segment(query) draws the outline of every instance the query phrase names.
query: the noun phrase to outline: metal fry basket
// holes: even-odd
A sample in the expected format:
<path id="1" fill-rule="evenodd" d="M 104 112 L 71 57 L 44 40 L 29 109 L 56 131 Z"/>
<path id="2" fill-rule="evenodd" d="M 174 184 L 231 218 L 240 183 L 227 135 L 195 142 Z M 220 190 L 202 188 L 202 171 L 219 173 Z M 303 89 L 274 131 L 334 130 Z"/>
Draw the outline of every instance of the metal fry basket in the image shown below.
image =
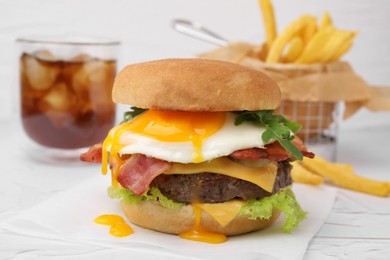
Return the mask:
<path id="1" fill-rule="evenodd" d="M 311 102 L 291 101 L 283 100 L 277 112 L 283 115 L 289 119 L 297 122 L 302 125 L 302 128 L 297 135 L 302 139 L 309 149 L 328 160 L 335 161 L 337 154 L 337 142 L 339 126 L 339 123 L 341 119 L 341 102 Z"/>

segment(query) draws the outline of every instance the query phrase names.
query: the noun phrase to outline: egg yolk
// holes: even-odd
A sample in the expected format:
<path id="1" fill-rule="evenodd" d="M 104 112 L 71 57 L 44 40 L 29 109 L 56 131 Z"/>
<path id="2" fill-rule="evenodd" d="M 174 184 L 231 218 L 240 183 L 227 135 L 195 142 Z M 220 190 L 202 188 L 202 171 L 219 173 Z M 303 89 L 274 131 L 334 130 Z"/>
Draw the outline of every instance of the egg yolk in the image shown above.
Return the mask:
<path id="1" fill-rule="evenodd" d="M 110 147 L 110 161 L 112 168 L 112 185 L 117 186 L 117 178 L 122 161 L 119 155 L 120 150 L 127 145 L 119 143 L 121 136 L 128 131 L 153 138 L 157 140 L 168 142 L 192 142 L 194 149 L 193 157 L 192 159 L 194 163 L 203 162 L 202 149 L 202 145 L 203 141 L 223 127 L 225 120 L 225 112 L 201 112 L 167 111 L 160 111 L 150 110 L 140 115 L 133 120 L 122 124 L 110 130 L 109 134 L 103 143 L 102 166 L 102 173 L 106 175 L 107 171 L 108 157 L 107 148 Z"/>
<path id="2" fill-rule="evenodd" d="M 122 217 L 117 215 L 108 214 L 106 215 L 102 215 L 94 219 L 94 222 L 98 224 L 111 226 L 110 227 L 109 234 L 116 237 L 122 237 L 127 236 L 133 233 L 133 231 L 131 227 L 126 223 Z"/>
<path id="3" fill-rule="evenodd" d="M 208 230 L 201 225 L 201 212 L 202 210 L 198 203 L 192 203 L 192 207 L 194 212 L 194 217 L 195 221 L 193 226 L 187 231 L 180 234 L 179 235 L 181 238 L 194 241 L 215 244 L 223 243 L 227 241 L 227 237 L 223 234 L 216 233 L 208 231 Z"/>
<path id="4" fill-rule="evenodd" d="M 225 120 L 225 113 L 221 112 L 195 112 L 173 111 L 160 111 L 150 110 L 137 117 L 129 123 L 128 129 L 136 133 L 162 141 L 169 142 L 192 142 L 194 149 L 193 162 L 200 162 L 204 160 L 201 152 L 203 141 L 223 127 Z"/>

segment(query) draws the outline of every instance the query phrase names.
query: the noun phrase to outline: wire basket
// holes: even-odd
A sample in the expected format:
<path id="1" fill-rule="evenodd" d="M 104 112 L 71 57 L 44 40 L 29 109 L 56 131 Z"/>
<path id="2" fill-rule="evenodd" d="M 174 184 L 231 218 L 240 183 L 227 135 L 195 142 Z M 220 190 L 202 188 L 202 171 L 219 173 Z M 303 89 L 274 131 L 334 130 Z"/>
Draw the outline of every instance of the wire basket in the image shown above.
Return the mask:
<path id="1" fill-rule="evenodd" d="M 302 125 L 302 129 L 297 134 L 311 150 L 329 160 L 335 161 L 337 149 L 337 138 L 341 112 L 341 106 L 340 102 L 311 102 L 289 101 L 286 100 L 281 102 L 278 112 L 291 120 L 295 121 Z"/>

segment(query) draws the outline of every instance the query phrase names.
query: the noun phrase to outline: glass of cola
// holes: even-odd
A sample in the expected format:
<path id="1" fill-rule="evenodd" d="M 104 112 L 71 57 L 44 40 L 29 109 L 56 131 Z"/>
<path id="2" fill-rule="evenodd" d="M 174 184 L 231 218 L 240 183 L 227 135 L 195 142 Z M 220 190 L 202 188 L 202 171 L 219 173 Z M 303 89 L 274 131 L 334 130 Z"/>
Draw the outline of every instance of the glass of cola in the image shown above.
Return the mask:
<path id="1" fill-rule="evenodd" d="M 34 144 L 28 149 L 29 154 L 42 160 L 55 160 L 59 159 L 70 160 L 76 159 L 81 149 L 103 141 L 109 130 L 115 123 L 115 105 L 112 101 L 111 92 L 117 69 L 117 55 L 120 43 L 117 41 L 97 38 L 63 37 L 21 37 L 16 40 L 20 48 L 19 65 L 20 107 L 21 122 L 25 133 Z"/>

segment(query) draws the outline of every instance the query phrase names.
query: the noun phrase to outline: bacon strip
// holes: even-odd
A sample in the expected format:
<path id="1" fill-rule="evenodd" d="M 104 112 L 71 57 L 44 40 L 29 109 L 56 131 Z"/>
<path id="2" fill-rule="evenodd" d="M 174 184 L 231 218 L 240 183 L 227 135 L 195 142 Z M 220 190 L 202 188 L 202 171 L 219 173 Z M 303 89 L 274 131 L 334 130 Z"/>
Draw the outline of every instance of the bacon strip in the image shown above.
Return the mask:
<path id="1" fill-rule="evenodd" d="M 93 145 L 87 152 L 86 152 L 80 155 L 80 159 L 81 161 L 97 163 L 101 163 L 102 161 L 102 145 L 101 143 Z"/>
<path id="2" fill-rule="evenodd" d="M 136 195 L 141 195 L 146 192 L 154 178 L 170 169 L 172 163 L 141 154 L 133 154 L 131 155 L 127 155 L 123 158 L 124 162 L 120 167 L 117 179 L 121 186 L 131 191 Z M 266 159 L 279 162 L 289 158 L 292 156 L 277 142 L 266 145 L 265 148 L 253 148 L 238 150 L 228 155 L 237 159 L 247 159 L 251 160 Z M 96 144 L 87 151 L 80 156 L 81 161 L 101 163 L 102 159 L 102 144 Z M 315 154 L 309 152 L 301 140 L 297 136 L 292 142 L 302 153 L 305 157 L 313 158 Z M 111 164 L 116 163 L 111 160 Z"/>
<path id="3" fill-rule="evenodd" d="M 291 156 L 278 142 L 274 142 L 265 146 L 265 148 L 252 148 L 239 150 L 235 151 L 228 156 L 230 156 L 236 159 L 247 160 L 253 160 L 266 159 L 279 162 L 287 159 L 291 157 Z M 291 142 L 301 151 L 303 155 L 310 158 L 314 158 L 314 154 L 308 151 L 306 147 L 301 140 L 296 136 Z"/>
<path id="4" fill-rule="evenodd" d="M 308 151 L 307 147 L 305 145 L 301 139 L 297 136 L 295 136 L 295 137 L 292 141 L 293 144 L 300 150 L 303 155 L 304 156 L 310 158 L 314 158 L 315 156 L 316 155 L 312 152 Z"/>
<path id="5" fill-rule="evenodd" d="M 278 142 L 274 142 L 274 143 L 266 145 L 265 148 L 252 148 L 239 150 L 235 151 L 228 156 L 238 159 L 244 159 L 253 160 L 266 159 L 276 161 L 282 161 L 291 157 L 291 156 Z M 80 155 L 80 160 L 88 162 L 101 163 L 102 159 L 102 144 L 97 144 L 92 146 L 88 151 Z M 308 150 L 302 141 L 297 136 L 291 141 L 302 153 L 305 157 L 314 158 L 314 154 Z"/>
<path id="6" fill-rule="evenodd" d="M 148 189 L 150 184 L 154 178 L 163 173 L 167 171 L 172 165 L 172 163 L 154 158 L 152 157 L 148 157 L 142 154 L 133 154 L 122 166 L 119 172 L 117 179 L 121 186 L 131 191 L 138 196 L 143 194 Z"/>

